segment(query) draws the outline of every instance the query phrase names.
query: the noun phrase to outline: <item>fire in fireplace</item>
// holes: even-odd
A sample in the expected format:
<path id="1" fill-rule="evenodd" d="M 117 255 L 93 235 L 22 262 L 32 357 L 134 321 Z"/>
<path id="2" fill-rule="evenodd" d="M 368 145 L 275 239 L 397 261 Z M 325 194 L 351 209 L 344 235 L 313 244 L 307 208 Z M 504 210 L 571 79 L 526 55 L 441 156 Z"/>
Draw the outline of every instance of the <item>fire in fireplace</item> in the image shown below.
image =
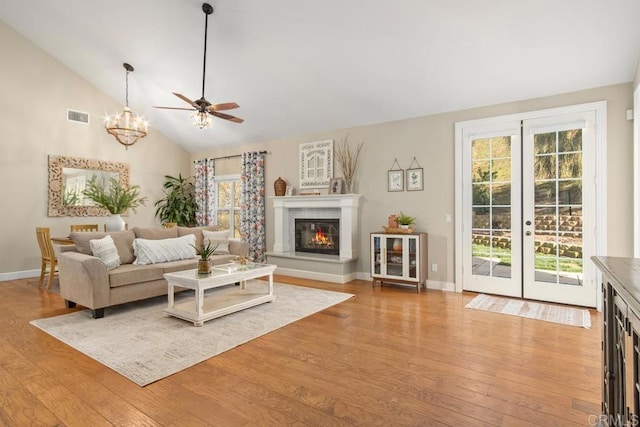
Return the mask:
<path id="1" fill-rule="evenodd" d="M 298 219 L 295 219 L 295 251 L 335 255 L 339 255 L 339 235 L 340 219 Z"/>

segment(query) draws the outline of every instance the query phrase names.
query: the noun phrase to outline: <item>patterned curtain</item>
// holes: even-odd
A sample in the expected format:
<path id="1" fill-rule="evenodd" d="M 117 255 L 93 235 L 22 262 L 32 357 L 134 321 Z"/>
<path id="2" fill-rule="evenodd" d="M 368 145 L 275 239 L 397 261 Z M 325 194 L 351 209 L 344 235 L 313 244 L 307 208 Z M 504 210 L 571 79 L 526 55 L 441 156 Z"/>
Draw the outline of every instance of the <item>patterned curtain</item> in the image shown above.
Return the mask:
<path id="1" fill-rule="evenodd" d="M 265 188 L 264 165 L 264 154 L 259 152 L 244 152 L 242 156 L 241 185 L 241 198 L 240 231 L 244 241 L 248 243 L 249 247 L 249 259 L 254 262 L 265 262 L 266 258 L 265 254 L 266 250 L 265 223 Z"/>
<path id="2" fill-rule="evenodd" d="M 215 206 L 216 200 L 214 180 L 215 173 L 214 160 L 212 159 L 195 160 L 195 181 L 196 202 L 198 206 L 198 210 L 196 214 L 196 221 L 199 226 L 213 225 L 217 224 L 217 219 L 215 216 Z"/>

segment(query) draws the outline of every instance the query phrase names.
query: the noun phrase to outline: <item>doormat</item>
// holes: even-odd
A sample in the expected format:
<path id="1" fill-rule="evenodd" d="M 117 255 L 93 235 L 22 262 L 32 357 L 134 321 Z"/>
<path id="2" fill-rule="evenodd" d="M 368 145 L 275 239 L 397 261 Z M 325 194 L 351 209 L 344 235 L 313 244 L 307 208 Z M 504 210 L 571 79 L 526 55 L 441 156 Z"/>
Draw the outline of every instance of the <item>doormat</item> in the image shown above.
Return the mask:
<path id="1" fill-rule="evenodd" d="M 559 305 L 546 304 L 519 299 L 502 298 L 480 294 L 467 304 L 465 308 L 475 309 L 492 312 L 517 316 L 574 326 L 582 327 L 588 330 L 591 326 L 591 318 L 588 310 Z"/>

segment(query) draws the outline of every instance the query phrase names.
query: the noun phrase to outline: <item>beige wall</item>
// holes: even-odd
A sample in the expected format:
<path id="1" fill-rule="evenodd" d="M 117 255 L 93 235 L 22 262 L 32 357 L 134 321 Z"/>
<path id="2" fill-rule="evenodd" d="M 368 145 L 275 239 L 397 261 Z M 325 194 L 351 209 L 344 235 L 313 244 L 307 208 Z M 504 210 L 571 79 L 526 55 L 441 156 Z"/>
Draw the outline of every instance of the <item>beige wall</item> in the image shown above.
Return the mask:
<path id="1" fill-rule="evenodd" d="M 429 263 L 438 263 L 438 272 L 430 273 L 430 280 L 454 282 L 454 223 L 445 223 L 445 215 L 454 212 L 454 122 L 601 100 L 608 101 L 608 244 L 609 255 L 632 256 L 633 207 L 632 122 L 625 120 L 625 110 L 632 107 L 632 83 L 616 85 L 549 97 L 429 116 L 344 130 L 330 131 L 190 155 L 152 129 L 149 136 L 127 151 L 103 130 L 101 119 L 104 112 L 121 111 L 122 102 L 110 98 L 0 22 L 0 37 L 3 47 L 3 65 L 0 70 L 0 143 L 3 152 L 0 157 L 1 199 L 5 214 L 0 226 L 0 275 L 39 268 L 39 254 L 34 235 L 34 226 L 50 226 L 54 234 L 66 234 L 69 224 L 75 222 L 103 222 L 103 218 L 47 218 L 47 155 L 52 154 L 128 162 L 131 166 L 131 182 L 141 186 L 150 203 L 126 220 L 132 225 L 158 225 L 152 204 L 161 197 L 164 175 L 191 174 L 191 160 L 237 154 L 249 150 L 267 150 L 266 172 L 267 196 L 274 195 L 273 183 L 279 176 L 298 188 L 298 144 L 305 142 L 348 137 L 353 142 L 365 141 L 360 170 L 356 178 L 356 191 L 363 194 L 359 272 L 369 272 L 368 232 L 380 231 L 389 214 L 401 211 L 417 217 L 418 229 L 430 232 Z M 396 157 L 403 168 L 408 168 L 414 156 L 425 171 L 425 191 L 390 193 L 386 191 L 386 173 Z M 87 126 L 65 121 L 67 107 L 91 113 L 91 125 Z M 218 174 L 234 173 L 240 169 L 238 159 L 219 161 Z M 273 211 L 270 201 L 267 206 L 267 246 L 270 251 L 273 245 Z"/>
<path id="2" fill-rule="evenodd" d="M 10 273 L 39 269 L 40 259 L 35 233 L 35 226 L 50 226 L 53 235 L 67 235 L 70 223 L 104 223 L 104 218 L 59 218 L 47 217 L 47 157 L 51 154 L 123 162 L 129 163 L 131 168 L 131 183 L 142 186 L 142 194 L 150 199 L 147 205 L 125 219 L 131 225 L 160 225 L 154 216 L 154 204 L 162 195 L 164 175 L 190 174 L 190 155 L 151 127 L 149 135 L 127 151 L 111 136 L 107 134 L 102 125 L 102 116 L 107 112 L 122 111 L 122 100 L 111 99 L 0 21 L 0 37 L 3 57 L 0 69 L 0 181 L 0 197 L 3 215 L 0 224 L 0 278 L 12 278 Z M 67 107 L 90 113 L 90 125 L 67 122 L 66 117 Z"/>
<path id="3" fill-rule="evenodd" d="M 608 250 L 610 255 L 632 256 L 633 197 L 632 162 L 632 123 L 625 119 L 625 110 L 632 107 L 632 83 L 627 83 L 561 95 L 423 117 L 344 130 L 333 131 L 196 154 L 192 159 L 233 155 L 244 151 L 267 150 L 266 169 L 267 196 L 274 196 L 273 182 L 280 176 L 293 186 L 298 187 L 298 147 L 300 143 L 329 139 L 339 140 L 348 134 L 351 142 L 364 141 L 360 170 L 357 177 L 356 192 L 363 194 L 359 272 L 369 273 L 369 232 L 381 231 L 389 214 L 400 211 L 416 217 L 418 229 L 429 232 L 429 263 L 438 263 L 438 272 L 429 272 L 430 280 L 452 283 L 454 279 L 454 222 L 446 223 L 445 216 L 454 212 L 454 122 L 604 100 L 608 103 L 607 143 L 608 169 Z M 425 191 L 387 193 L 386 174 L 396 157 L 402 168 L 408 168 L 414 156 L 425 172 Z M 270 201 L 267 205 L 267 249 L 272 251 L 274 239 L 273 205 Z"/>

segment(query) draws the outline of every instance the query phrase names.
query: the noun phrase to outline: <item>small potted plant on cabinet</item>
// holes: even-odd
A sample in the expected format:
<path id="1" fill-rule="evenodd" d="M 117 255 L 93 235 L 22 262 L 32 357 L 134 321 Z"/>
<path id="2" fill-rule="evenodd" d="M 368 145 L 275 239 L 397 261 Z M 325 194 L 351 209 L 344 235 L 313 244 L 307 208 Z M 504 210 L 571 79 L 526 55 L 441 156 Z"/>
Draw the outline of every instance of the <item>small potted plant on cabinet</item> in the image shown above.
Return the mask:
<path id="1" fill-rule="evenodd" d="M 416 218 L 406 215 L 401 212 L 400 213 L 396 218 L 398 224 L 401 229 L 409 229 L 410 226 L 414 224 Z"/>
<path id="2" fill-rule="evenodd" d="M 192 245 L 195 248 L 196 254 L 200 256 L 198 263 L 198 274 L 210 274 L 212 268 L 213 262 L 210 258 L 211 256 L 217 248 L 218 244 L 213 245 L 212 241 L 208 241 L 206 245 L 203 244 L 202 248 L 198 248 Z"/>

